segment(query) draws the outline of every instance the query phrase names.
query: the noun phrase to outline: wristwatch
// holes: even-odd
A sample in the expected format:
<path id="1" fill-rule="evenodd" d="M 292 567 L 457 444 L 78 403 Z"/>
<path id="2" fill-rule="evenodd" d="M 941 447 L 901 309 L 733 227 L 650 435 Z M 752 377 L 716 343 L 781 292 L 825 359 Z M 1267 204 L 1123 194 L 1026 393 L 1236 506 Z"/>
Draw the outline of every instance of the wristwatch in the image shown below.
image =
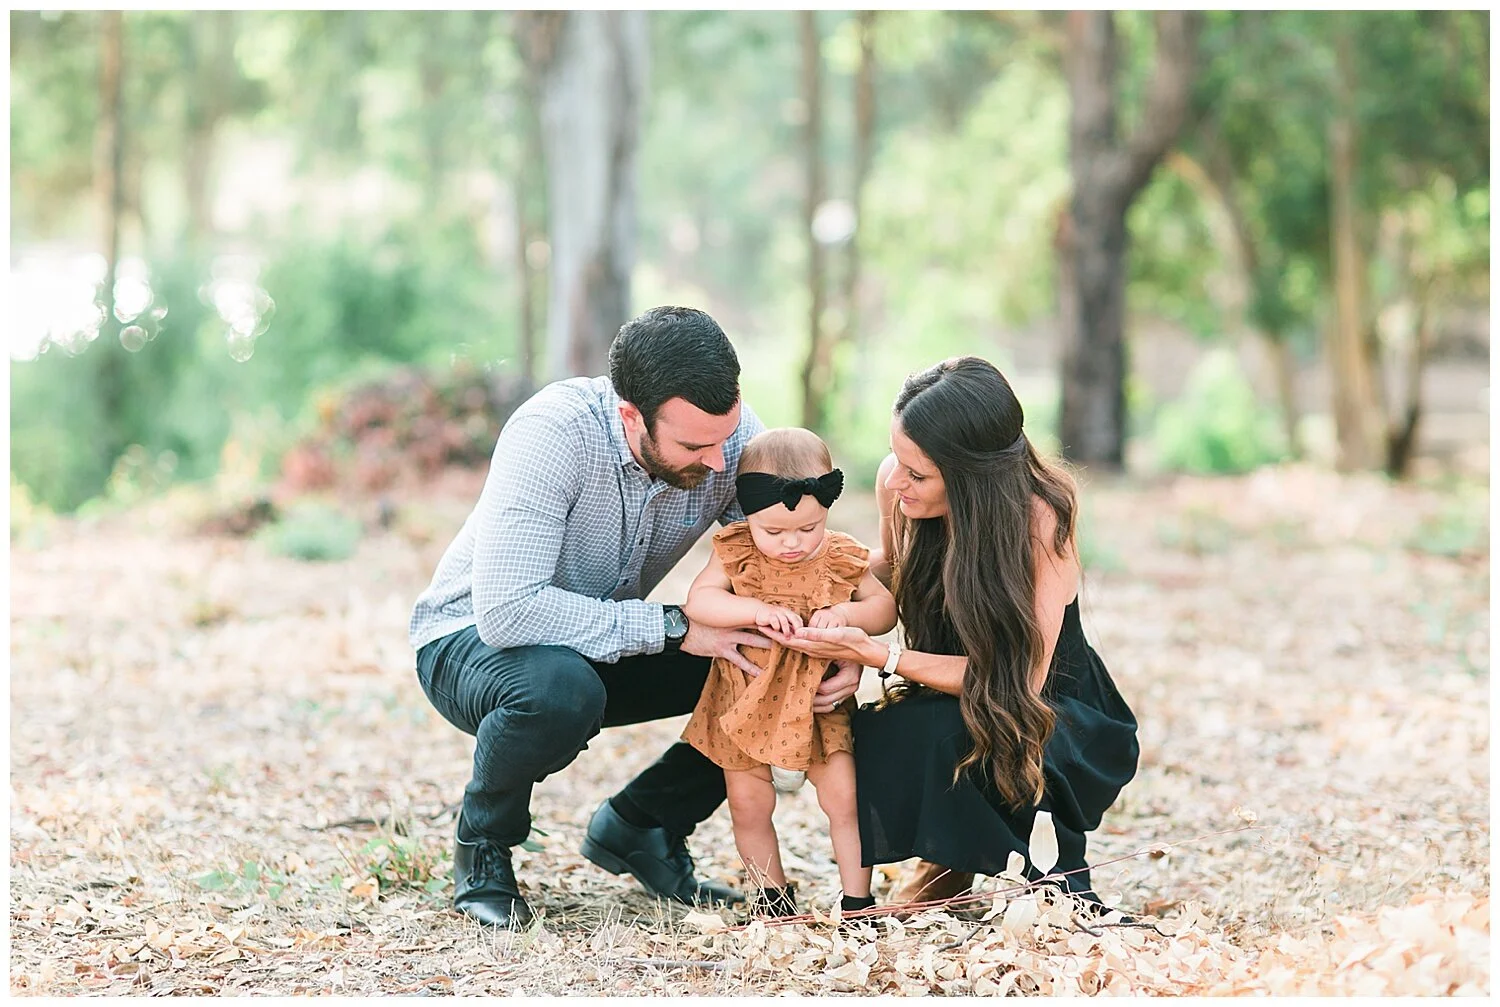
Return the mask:
<path id="1" fill-rule="evenodd" d="M 663 609 L 664 644 L 663 652 L 668 653 L 678 653 L 689 628 L 689 622 L 681 607 L 674 605 L 665 605 Z"/>
<path id="2" fill-rule="evenodd" d="M 894 638 L 887 643 L 888 649 L 887 658 L 883 666 L 877 673 L 879 678 L 883 680 L 895 673 L 897 665 L 902 654 L 903 649 L 898 639 Z"/>

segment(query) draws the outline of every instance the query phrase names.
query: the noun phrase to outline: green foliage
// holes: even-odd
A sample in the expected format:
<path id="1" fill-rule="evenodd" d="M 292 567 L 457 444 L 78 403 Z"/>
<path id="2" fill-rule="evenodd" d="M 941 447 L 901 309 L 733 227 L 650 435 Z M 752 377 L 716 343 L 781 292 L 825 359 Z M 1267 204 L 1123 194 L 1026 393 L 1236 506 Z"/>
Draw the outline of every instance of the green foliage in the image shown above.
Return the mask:
<path id="1" fill-rule="evenodd" d="M 1488 186 L 1476 187 L 1461 195 L 1454 181 L 1445 174 L 1437 174 L 1428 187 L 1409 194 L 1402 208 L 1412 244 L 1408 268 L 1411 280 L 1435 294 L 1450 296 L 1461 294 L 1482 298 L 1488 294 L 1489 262 L 1490 202 Z"/>
<path id="2" fill-rule="evenodd" d="M 928 127 L 911 129 L 891 140 L 867 183 L 867 264 L 889 283 L 890 317 L 885 325 L 898 342 L 922 340 L 935 360 L 955 352 L 985 352 L 986 335 L 1000 323 L 1025 324 L 1054 310 L 1052 237 L 1068 190 L 1066 158 L 1067 91 L 1045 64 L 1019 53 L 976 98 L 958 130 L 947 134 Z M 972 170 L 976 162 L 987 165 L 983 173 Z"/>
<path id="3" fill-rule="evenodd" d="M 323 505 L 303 504 L 292 508 L 283 519 L 262 529 L 256 536 L 272 553 L 306 561 L 335 561 L 345 559 L 352 555 L 362 535 L 362 527 L 358 521 L 333 508 Z"/>
<path id="4" fill-rule="evenodd" d="M 11 362 L 11 472 L 40 504 L 59 511 L 71 510 L 103 489 L 112 464 L 97 448 L 94 434 L 101 426 L 99 400 L 80 379 L 80 360 L 64 358 L 60 352 L 50 352 L 31 362 Z"/>
<path id="5" fill-rule="evenodd" d="M 1217 349 L 1204 356 L 1189 377 L 1182 397 L 1161 407 L 1156 417 L 1153 437 L 1158 460 L 1163 469 L 1202 473 L 1238 473 L 1281 459 L 1285 455 L 1274 412 L 1258 403 L 1253 389 L 1241 372 L 1235 355 L 1227 349 Z"/>
<path id="6" fill-rule="evenodd" d="M 214 266 L 187 256 L 165 256 L 151 267 L 156 304 L 169 308 L 158 335 L 134 354 L 104 334 L 75 359 L 53 349 L 34 360 L 12 362 L 12 470 L 42 504 L 67 512 L 107 490 L 116 461 L 107 443 L 135 446 L 153 459 L 174 458 L 177 479 L 203 479 L 219 470 L 222 450 L 232 431 L 255 427 L 257 442 L 277 446 L 289 440 L 286 428 L 302 417 L 313 390 L 406 362 L 484 361 L 487 369 L 510 356 L 514 331 L 503 322 L 494 279 L 477 265 L 472 239 L 450 230 L 417 238 L 394 231 L 382 241 L 365 244 L 347 236 L 324 242 L 293 241 L 269 255 L 255 282 L 274 300 L 274 314 L 248 360 L 234 360 L 226 343 L 227 323 L 202 299 Z M 107 415 L 105 381 L 124 389 L 113 415 Z"/>
<path id="7" fill-rule="evenodd" d="M 1435 556 L 1460 557 L 1481 555 L 1487 549 L 1489 528 L 1487 510 L 1487 492 L 1464 492 L 1447 501 L 1438 513 L 1424 520 L 1407 541 L 1408 548 Z"/>
<path id="8" fill-rule="evenodd" d="M 1127 211 L 1132 241 L 1129 260 L 1130 304 L 1131 314 L 1152 315 L 1183 324 L 1206 342 L 1221 339 L 1225 334 L 1223 305 L 1204 295 L 1206 285 L 1219 281 L 1234 268 L 1233 260 L 1225 261 L 1222 240 L 1216 238 L 1209 216 L 1218 207 L 1207 205 L 1176 170 L 1160 169 Z"/>
<path id="9" fill-rule="evenodd" d="M 1159 522 L 1156 529 L 1157 540 L 1164 546 L 1198 556 L 1223 553 L 1229 549 L 1235 540 L 1235 529 L 1217 510 L 1210 506 L 1192 505 Z"/>
<path id="10" fill-rule="evenodd" d="M 37 502 L 24 484 L 20 483 L 12 472 L 10 483 L 10 536 L 12 542 L 34 546 L 46 543 L 49 529 L 56 519 L 50 510 Z"/>
<path id="11" fill-rule="evenodd" d="M 440 892 L 447 887 L 452 866 L 451 853 L 446 845 L 422 841 L 418 838 L 391 832 L 370 839 L 356 853 L 351 863 L 359 877 L 374 877 L 382 892 L 405 888 L 413 888 L 432 893 Z"/>
<path id="12" fill-rule="evenodd" d="M 152 460 L 176 457 L 175 480 L 215 475 L 230 441 L 266 475 L 305 422 L 316 390 L 397 364 L 507 366 L 519 347 L 512 190 L 536 223 L 544 216 L 530 132 L 537 116 L 509 11 L 128 11 L 124 17 L 125 249 L 150 263 L 153 287 L 171 310 L 160 335 L 135 354 L 123 350 L 113 325 L 77 360 L 53 351 L 12 365 L 12 471 L 38 505 L 66 512 L 103 493 L 132 444 Z M 1131 208 L 1130 305 L 1134 317 L 1166 317 L 1211 340 L 1249 324 L 1309 356 L 1330 310 L 1328 140 L 1340 32 L 1353 41 L 1360 208 L 1372 257 L 1372 316 L 1394 298 L 1425 290 L 1433 306 L 1486 296 L 1488 276 L 1488 13 L 1471 11 L 1308 12 L 1207 11 L 1189 133 Z M 1019 327 L 1038 341 L 1056 314 L 1054 229 L 1069 192 L 1064 16 L 1055 12 L 879 11 L 875 22 L 877 107 L 873 158 L 857 229 L 866 294 L 856 345 L 839 349 L 829 436 L 848 468 L 870 473 L 886 449 L 890 399 L 906 374 L 950 354 L 979 353 L 1012 372 L 1004 350 Z M 641 135 L 634 309 L 665 302 L 700 304 L 719 317 L 743 352 L 746 397 L 771 424 L 800 421 L 799 370 L 807 339 L 798 23 L 790 12 L 671 11 L 651 14 L 651 88 Z M 94 11 L 12 13 L 12 245 L 94 248 L 100 16 Z M 830 198 L 851 196 L 857 44 L 853 12 L 821 11 L 824 154 Z M 277 311 L 248 360 L 230 359 L 218 313 L 199 299 L 216 251 L 233 249 L 262 263 L 257 279 Z M 1183 466 L 1235 467 L 1267 454 L 1245 430 L 1189 430 L 1196 417 L 1168 408 L 1159 415 L 1132 389 L 1131 422 L 1153 422 Z M 1149 12 L 1118 13 L 1120 127 L 1128 132 L 1143 109 L 1155 37 Z M 1033 437 L 1043 438 L 1056 390 L 1023 393 Z M 1394 215 L 1405 221 L 1410 261 L 1375 240 Z M 1224 281 L 1246 268 L 1246 319 L 1232 318 Z M 195 204 L 185 193 L 196 171 L 219 187 Z M 150 492 L 139 465 L 114 496 Z M 828 285 L 839 287 L 843 260 L 833 255 Z M 545 291 L 537 290 L 536 320 L 544 330 Z M 1236 220 L 1254 253 L 1243 263 Z M 238 208 L 203 220 L 214 203 Z"/>
<path id="13" fill-rule="evenodd" d="M 1078 535 L 1078 557 L 1086 578 L 1091 573 L 1111 574 L 1122 572 L 1127 568 L 1119 552 L 1101 541 L 1090 525 L 1083 524 Z"/>
<path id="14" fill-rule="evenodd" d="M 1203 70 L 1196 85 L 1194 126 L 1184 144 L 1206 165 L 1243 220 L 1254 258 L 1245 264 L 1250 282 L 1249 322 L 1274 337 L 1292 336 L 1304 350 L 1328 308 L 1330 298 L 1328 130 L 1338 102 L 1337 39 L 1348 40 L 1355 91 L 1350 112 L 1358 140 L 1357 209 L 1372 220 L 1401 207 L 1445 177 L 1461 204 L 1471 192 L 1488 192 L 1488 13 L 1471 11 L 1289 12 L 1224 12 L 1209 12 L 1203 37 Z M 1400 291 L 1407 265 L 1371 256 L 1376 274 L 1396 274 L 1385 289 Z M 1469 226 L 1470 241 L 1487 234 L 1487 227 Z"/>
<path id="15" fill-rule="evenodd" d="M 273 902 L 280 896 L 289 883 L 285 873 L 275 868 L 264 866 L 252 860 L 244 860 L 238 869 L 216 869 L 196 878 L 198 888 L 208 892 L 228 892 L 244 895 L 256 895 L 262 893 Z"/>

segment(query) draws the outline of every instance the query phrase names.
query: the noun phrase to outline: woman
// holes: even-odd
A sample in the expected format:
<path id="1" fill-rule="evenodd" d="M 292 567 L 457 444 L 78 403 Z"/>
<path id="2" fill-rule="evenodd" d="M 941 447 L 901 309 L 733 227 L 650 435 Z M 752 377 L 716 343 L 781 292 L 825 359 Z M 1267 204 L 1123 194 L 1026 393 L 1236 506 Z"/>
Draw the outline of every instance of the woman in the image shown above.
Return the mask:
<path id="1" fill-rule="evenodd" d="M 967 889 L 974 873 L 1001 874 L 1012 850 L 1023 854 L 1034 879 L 1028 844 L 1037 810 L 1051 812 L 1060 855 L 1056 867 L 1068 889 L 1095 900 L 1084 855 L 1084 833 L 1093 829 L 1137 767 L 1136 721 L 1082 631 L 1077 599 L 1080 574 L 1075 539 L 1077 500 L 1071 477 L 1039 457 L 1022 430 L 1023 410 L 1003 375 L 985 360 L 954 358 L 907 379 L 896 401 L 891 432 L 893 454 L 882 463 L 877 484 L 883 551 L 871 554 L 872 568 L 894 590 L 907 647 L 876 642 L 858 628 L 802 629 L 782 643 L 818 657 L 858 662 L 904 678 L 888 701 L 856 712 L 853 722 L 863 860 L 870 865 L 920 857 L 924 862 L 897 902 L 945 898 Z"/>

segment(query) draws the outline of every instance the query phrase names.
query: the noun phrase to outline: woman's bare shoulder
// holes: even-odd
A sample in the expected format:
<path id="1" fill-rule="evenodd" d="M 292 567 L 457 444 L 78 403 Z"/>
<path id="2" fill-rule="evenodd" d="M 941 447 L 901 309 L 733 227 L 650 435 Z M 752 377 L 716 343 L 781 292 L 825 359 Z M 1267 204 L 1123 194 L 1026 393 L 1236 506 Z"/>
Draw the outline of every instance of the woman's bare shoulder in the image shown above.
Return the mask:
<path id="1" fill-rule="evenodd" d="M 1054 543 L 1058 525 L 1058 519 L 1055 512 L 1045 499 L 1038 495 L 1033 495 L 1031 513 L 1031 533 L 1033 538 L 1043 545 L 1051 552 L 1056 552 Z M 1072 551 L 1070 543 L 1067 551 Z"/>

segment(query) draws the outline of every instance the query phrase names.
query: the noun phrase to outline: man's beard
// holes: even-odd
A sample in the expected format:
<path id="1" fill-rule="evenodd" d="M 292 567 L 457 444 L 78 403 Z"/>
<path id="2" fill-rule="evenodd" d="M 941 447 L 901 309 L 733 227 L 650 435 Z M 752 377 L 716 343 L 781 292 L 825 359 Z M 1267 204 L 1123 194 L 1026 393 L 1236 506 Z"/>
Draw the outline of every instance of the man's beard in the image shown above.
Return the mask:
<path id="1" fill-rule="evenodd" d="M 663 481 L 674 488 L 686 490 L 697 488 L 712 470 L 702 463 L 695 463 L 680 469 L 671 468 L 656 452 L 649 433 L 643 432 L 640 443 L 642 466 L 648 474 Z"/>

